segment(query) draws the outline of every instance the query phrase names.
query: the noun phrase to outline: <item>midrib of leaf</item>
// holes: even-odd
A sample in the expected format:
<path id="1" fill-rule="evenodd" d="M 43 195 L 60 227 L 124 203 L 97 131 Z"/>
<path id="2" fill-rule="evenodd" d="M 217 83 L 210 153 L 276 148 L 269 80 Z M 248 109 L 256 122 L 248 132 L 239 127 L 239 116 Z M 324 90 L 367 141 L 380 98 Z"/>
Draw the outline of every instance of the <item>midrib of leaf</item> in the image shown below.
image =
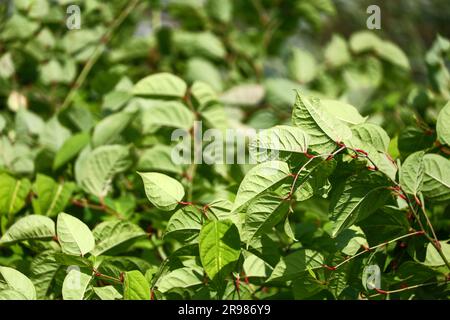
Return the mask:
<path id="1" fill-rule="evenodd" d="M 436 177 L 431 174 L 425 172 L 425 174 L 437 181 L 448 188 L 450 188 L 450 185 L 446 183 L 444 183 L 446 182 L 442 180 L 437 177 Z"/>
<path id="2" fill-rule="evenodd" d="M 221 251 L 220 241 L 219 241 L 218 224 L 217 222 L 213 223 L 215 224 L 214 229 L 215 227 L 215 242 L 217 249 L 218 247 L 218 252 L 216 261 L 217 265 L 216 264 L 217 274 L 220 270 L 220 266 L 222 262 Z"/>
<path id="3" fill-rule="evenodd" d="M 47 215 L 52 212 L 53 209 L 56 204 L 56 202 L 60 195 L 63 189 L 63 185 L 62 184 L 58 184 L 58 188 L 54 198 L 53 199 L 49 208 L 47 211 Z"/>
<path id="4" fill-rule="evenodd" d="M 21 180 L 17 180 L 16 185 L 15 183 L 15 188 L 12 195 L 10 204 L 8 209 L 8 213 L 9 217 L 11 217 L 13 210 L 14 204 L 16 200 L 18 191 L 22 182 Z"/>
<path id="5" fill-rule="evenodd" d="M 67 229 L 69 232 L 71 236 L 75 241 L 74 241 L 77 247 L 79 252 L 80 252 L 80 256 L 83 257 L 83 254 L 81 248 L 78 243 L 78 242 L 74 236 L 74 234 L 72 232 L 71 227 L 70 229 L 64 221 L 65 226 L 66 224 Z"/>

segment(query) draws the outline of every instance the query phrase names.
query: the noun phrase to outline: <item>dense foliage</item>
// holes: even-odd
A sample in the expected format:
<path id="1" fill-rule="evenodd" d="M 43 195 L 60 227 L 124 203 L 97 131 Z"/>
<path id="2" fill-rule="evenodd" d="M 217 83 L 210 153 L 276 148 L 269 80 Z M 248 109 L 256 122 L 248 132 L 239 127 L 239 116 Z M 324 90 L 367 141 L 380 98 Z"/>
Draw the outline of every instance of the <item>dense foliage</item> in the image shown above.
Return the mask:
<path id="1" fill-rule="evenodd" d="M 363 26 L 349 36 L 333 34 L 324 46 L 300 36 L 319 34 L 325 19 L 336 15 L 336 7 L 331 0 L 265 0 L 77 1 L 17 0 L 0 2 L 0 299 L 421 299 L 449 299 L 450 264 L 450 107 L 449 40 L 439 34 L 421 60 L 426 72 L 426 81 L 414 81 L 415 65 L 395 42 Z M 81 29 L 69 30 L 66 26 L 66 7 L 73 2 L 81 7 Z M 373 287 L 370 267 L 380 268 L 379 286 Z"/>

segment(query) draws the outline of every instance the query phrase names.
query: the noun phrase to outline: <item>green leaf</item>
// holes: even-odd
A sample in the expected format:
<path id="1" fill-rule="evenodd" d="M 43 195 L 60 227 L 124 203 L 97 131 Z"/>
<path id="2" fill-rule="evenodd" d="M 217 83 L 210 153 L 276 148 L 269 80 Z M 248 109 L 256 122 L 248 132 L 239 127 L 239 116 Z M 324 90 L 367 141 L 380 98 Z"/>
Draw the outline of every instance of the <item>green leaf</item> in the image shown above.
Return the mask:
<path id="1" fill-rule="evenodd" d="M 30 278 L 34 285 L 36 290 L 37 299 L 46 299 L 50 288 L 61 266 L 55 260 L 53 256 L 54 252 L 52 250 L 48 250 L 41 253 L 34 258 L 31 263 L 30 268 Z"/>
<path id="2" fill-rule="evenodd" d="M 94 228 L 93 233 L 96 243 L 95 247 L 91 252 L 92 255 L 97 256 L 104 254 L 109 251 L 132 240 L 135 240 L 146 235 L 146 233 L 138 226 L 132 222 L 122 221 L 106 221 L 99 224 Z"/>
<path id="3" fill-rule="evenodd" d="M 435 267 L 445 265 L 445 263 L 441 256 L 439 254 L 435 247 L 430 243 L 428 243 L 427 247 L 425 260 L 424 263 L 426 265 Z M 444 255 L 447 261 L 450 261 L 450 244 L 446 242 L 442 241 L 439 241 L 440 245 Z"/>
<path id="4" fill-rule="evenodd" d="M 121 133 L 128 125 L 132 119 L 135 113 L 129 112 L 120 112 L 108 116 L 103 119 L 95 126 L 92 138 L 92 145 L 95 147 L 106 144 L 109 144 L 115 141 Z"/>
<path id="5" fill-rule="evenodd" d="M 182 103 L 177 101 L 164 101 L 154 105 L 153 105 L 142 112 L 141 122 L 142 124 L 143 133 L 152 132 L 156 126 L 165 126 L 175 128 L 189 129 L 193 126 L 195 117 L 190 109 Z"/>
<path id="6" fill-rule="evenodd" d="M 186 206 L 181 209 L 177 210 L 171 217 L 168 222 L 165 232 L 164 237 L 173 237 L 187 241 L 198 235 L 201 229 L 202 225 L 202 213 L 198 208 L 191 206 Z"/>
<path id="7" fill-rule="evenodd" d="M 422 190 L 425 197 L 433 201 L 446 201 L 450 200 L 450 160 L 436 154 L 426 154 L 423 159 L 424 166 L 424 170 L 423 185 Z"/>
<path id="8" fill-rule="evenodd" d="M 301 249 L 290 254 L 285 257 L 282 257 L 275 267 L 272 273 L 266 282 L 277 281 L 276 282 L 293 280 L 301 276 L 310 269 L 321 268 L 324 262 L 323 256 L 319 253 L 315 251 L 307 249 Z"/>
<path id="9" fill-rule="evenodd" d="M 247 243 L 248 247 L 254 239 L 260 237 L 269 232 L 271 228 L 281 221 L 287 214 L 290 202 L 282 200 L 282 196 L 274 192 L 269 192 L 261 195 L 251 201 L 247 210 L 244 216 L 244 222 L 242 228 L 242 235 L 243 241 Z"/>
<path id="10" fill-rule="evenodd" d="M 227 105 L 250 106 L 255 106 L 259 104 L 263 100 L 265 93 L 264 87 L 258 84 L 242 84 L 230 88 L 220 96 L 220 101 Z"/>
<path id="11" fill-rule="evenodd" d="M 104 146 L 100 146 L 91 152 L 81 153 L 76 165 L 75 170 L 76 179 L 80 186 L 87 192 L 101 198 L 105 197 L 108 193 L 111 186 L 112 180 L 116 174 L 125 170 L 130 165 L 129 154 L 129 148 L 121 145 L 108 145 Z"/>
<path id="12" fill-rule="evenodd" d="M 50 216 L 56 216 L 59 212 L 63 211 L 70 199 L 75 186 L 73 183 L 57 183 L 51 178 L 42 174 L 38 174 L 36 179 L 35 186 L 35 190 L 38 196 L 37 205 L 34 206 L 36 213 L 45 215 Z"/>
<path id="13" fill-rule="evenodd" d="M 3 172 L 0 176 L 0 216 L 3 214 L 8 215 L 8 217 L 12 217 L 12 215 L 18 212 L 25 205 L 25 201 L 31 187 L 31 182 L 26 178 L 18 180 Z"/>
<path id="14" fill-rule="evenodd" d="M 327 153 L 331 152 L 336 148 L 336 144 L 341 142 L 345 139 L 349 139 L 352 135 L 351 131 L 347 126 L 326 110 L 318 99 L 312 99 L 305 97 L 303 97 L 298 91 L 296 101 L 292 115 L 292 123 L 304 130 L 310 137 L 310 145 L 313 151 L 320 153 Z"/>
<path id="15" fill-rule="evenodd" d="M 160 278 L 156 284 L 157 290 L 164 293 L 174 288 L 188 288 L 194 286 L 199 285 L 203 283 L 203 273 L 201 268 L 195 267 L 196 268 L 188 267 L 184 267 L 182 268 L 176 269 L 164 275 Z"/>
<path id="16" fill-rule="evenodd" d="M 222 221 L 210 221 L 202 227 L 199 237 L 199 244 L 200 258 L 203 268 L 211 280 L 221 280 L 232 270 L 240 255 L 240 241 L 238 229 L 230 220 L 224 220 Z"/>
<path id="17" fill-rule="evenodd" d="M 137 82 L 133 88 L 131 92 L 135 95 L 139 95 L 151 97 L 160 97 L 179 98 L 183 98 L 186 92 L 187 86 L 183 80 L 176 76 L 169 73 L 158 73 L 146 77 Z"/>
<path id="18" fill-rule="evenodd" d="M 282 126 L 276 126 L 272 128 L 261 131 L 252 139 L 249 145 L 249 152 L 259 163 L 278 156 L 279 152 L 299 153 L 303 153 L 307 152 L 309 141 L 309 136 L 304 131 L 299 128 L 295 127 L 280 125 Z"/>
<path id="19" fill-rule="evenodd" d="M 399 179 L 401 185 L 407 193 L 418 196 L 416 195 L 421 191 L 423 183 L 424 175 L 424 151 L 420 151 L 410 155 L 404 162 L 401 167 Z"/>
<path id="20" fill-rule="evenodd" d="M 94 287 L 93 290 L 96 295 L 102 300 L 111 300 L 122 299 L 123 296 L 113 287 L 113 286 L 109 285 L 108 286 L 100 287 Z"/>
<path id="21" fill-rule="evenodd" d="M 307 83 L 313 80 L 316 76 L 317 72 L 317 68 L 316 61 L 313 55 L 307 51 L 297 48 L 292 49 L 292 54 L 288 63 L 289 72 L 292 78 L 301 83 Z"/>
<path id="22" fill-rule="evenodd" d="M 53 164 L 53 170 L 57 170 L 71 160 L 89 143 L 90 139 L 89 133 L 85 132 L 81 132 L 72 136 L 72 137 L 68 138 L 57 152 Z"/>
<path id="23" fill-rule="evenodd" d="M 31 240 L 46 239 L 50 239 L 56 235 L 55 230 L 55 223 L 49 218 L 44 216 L 38 215 L 29 215 L 20 219 L 11 226 L 2 237 L 0 240 L 1 245 L 13 243 L 19 241 Z"/>
<path id="24" fill-rule="evenodd" d="M 379 207 L 384 204 L 390 194 L 385 185 L 381 184 L 374 179 L 362 179 L 359 177 L 353 177 L 342 183 L 333 191 L 330 206 L 331 219 L 334 223 L 332 234 L 333 238 L 341 233 L 341 232 L 355 223 L 367 217 L 375 211 Z"/>
<path id="25" fill-rule="evenodd" d="M 183 198 L 185 194 L 183 186 L 176 180 L 166 175 L 160 173 L 152 172 L 142 173 L 138 172 L 142 179 L 144 184 L 145 190 L 146 195 L 149 201 L 156 207 L 161 210 L 166 211 L 170 211 L 174 209 Z"/>
<path id="26" fill-rule="evenodd" d="M 182 166 L 175 164 L 172 159 L 172 155 L 173 147 L 162 145 L 157 145 L 153 147 L 146 150 L 140 155 L 137 167 L 138 171 L 159 171 L 167 173 L 182 174 Z"/>
<path id="27" fill-rule="evenodd" d="M 83 299 L 88 288 L 89 284 L 92 279 L 92 276 L 82 272 L 76 269 L 71 269 L 64 279 L 62 287 L 62 294 L 63 300 L 83 300 Z"/>
<path id="28" fill-rule="evenodd" d="M 20 272 L 12 268 L 8 267 L 0 266 L 0 274 L 6 283 L 8 289 L 13 290 L 19 293 L 24 296 L 28 300 L 36 300 L 36 291 L 34 286 L 30 279 Z"/>
<path id="29" fill-rule="evenodd" d="M 232 211 L 237 212 L 248 204 L 253 199 L 264 192 L 276 186 L 288 177 L 290 173 L 287 163 L 280 161 L 271 161 L 262 163 L 254 167 L 246 174 L 239 187 L 233 207 Z"/>
<path id="30" fill-rule="evenodd" d="M 135 270 L 129 271 L 124 273 L 124 300 L 150 300 L 150 288 L 149 284 L 144 276 L 140 271 Z"/>
<path id="31" fill-rule="evenodd" d="M 334 67 L 338 67 L 347 64 L 351 59 L 350 53 L 345 39 L 338 35 L 333 35 L 331 40 L 326 46 L 324 54 L 325 60 L 330 66 Z"/>
<path id="32" fill-rule="evenodd" d="M 351 256 L 355 254 L 360 250 L 361 246 L 370 247 L 367 241 L 364 233 L 360 227 L 354 225 L 344 230 L 336 237 L 335 242 L 338 250 L 339 250 L 346 255 Z"/>
<path id="33" fill-rule="evenodd" d="M 363 123 L 356 125 L 351 128 L 353 136 L 358 138 L 362 141 L 371 145 L 377 150 L 381 152 L 387 152 L 390 143 L 390 139 L 388 135 L 384 129 L 379 126 L 375 124 L 369 123 Z"/>
<path id="34" fill-rule="evenodd" d="M 377 54 L 382 58 L 387 61 L 402 68 L 406 70 L 410 70 L 410 64 L 408 58 L 404 52 L 395 43 L 388 41 L 384 41 L 377 43 L 376 50 Z"/>
<path id="35" fill-rule="evenodd" d="M 347 103 L 338 100 L 322 99 L 321 98 L 320 102 L 322 106 L 326 111 L 334 116 L 345 124 L 351 126 L 360 124 L 364 123 L 367 117 L 362 117 L 358 111 L 355 107 Z"/>
<path id="36" fill-rule="evenodd" d="M 230 0 L 207 0 L 205 6 L 209 16 L 221 22 L 226 23 L 230 22 L 230 21 L 232 17 L 233 6 L 233 2 Z"/>
<path id="37" fill-rule="evenodd" d="M 447 103 L 442 109 L 439 113 L 436 125 L 437 136 L 439 141 L 443 144 L 449 145 L 450 147 L 450 102 L 447 102 Z"/>
<path id="38" fill-rule="evenodd" d="M 72 255 L 83 256 L 88 253 L 94 248 L 95 244 L 94 236 L 87 226 L 83 222 L 76 218 L 72 216 L 65 213 L 59 213 L 57 220 L 57 232 L 58 240 L 61 246 L 63 252 Z"/>

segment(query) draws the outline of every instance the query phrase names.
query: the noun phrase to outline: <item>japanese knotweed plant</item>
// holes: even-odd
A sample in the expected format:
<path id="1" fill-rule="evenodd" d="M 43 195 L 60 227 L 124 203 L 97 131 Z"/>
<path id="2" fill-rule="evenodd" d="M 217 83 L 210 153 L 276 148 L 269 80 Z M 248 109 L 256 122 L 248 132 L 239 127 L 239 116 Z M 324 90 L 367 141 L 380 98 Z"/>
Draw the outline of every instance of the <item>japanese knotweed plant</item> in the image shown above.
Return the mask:
<path id="1" fill-rule="evenodd" d="M 179 298 L 202 299 L 326 298 L 335 299 L 382 298 L 386 295 L 405 298 L 431 288 L 438 298 L 448 295 L 450 248 L 448 232 L 435 230 L 434 225 L 450 200 L 450 161 L 443 156 L 450 141 L 450 103 L 442 108 L 437 119 L 435 147 L 414 152 L 401 161 L 392 159 L 390 153 L 391 139 L 381 127 L 366 120 L 352 105 L 334 100 L 314 98 L 297 92 L 291 123 L 260 131 L 249 143 L 249 150 L 267 157 L 255 157 L 261 162 L 248 169 L 240 184 L 208 197 L 208 175 L 203 175 L 204 166 L 193 163 L 180 172 L 171 160 L 169 150 L 164 149 L 164 162 L 133 166 L 134 145 L 116 144 L 120 133 L 134 125 L 147 132 L 153 125 L 183 128 L 195 139 L 190 129 L 195 118 L 214 125 L 224 111 L 213 90 L 206 83 L 196 82 L 190 87 L 181 79 L 167 72 L 149 76 L 136 83 L 131 92 L 137 99 L 121 111 L 108 116 L 94 127 L 92 138 L 83 133 L 72 136 L 56 154 L 53 165 L 56 169 L 69 163 L 78 155 L 74 166 L 75 182 L 58 182 L 40 173 L 32 184 L 27 178 L 17 179 L 5 173 L 1 174 L 0 205 L 2 217 L 2 234 L 0 245 L 20 254 L 24 250 L 37 253 L 25 270 L 30 270 L 26 275 L 11 267 L 0 267 L 0 299 L 166 299 Z M 113 188 L 136 189 L 129 180 L 126 187 L 112 184 L 131 167 L 138 168 L 127 175 L 144 192 L 152 206 L 136 216 L 122 207 L 130 205 L 125 199 L 114 201 L 109 198 Z M 61 212 L 74 206 L 107 212 L 111 218 L 97 224 L 92 230 L 74 215 Z M 13 215 L 24 207 L 31 189 L 33 213 L 16 220 Z M 156 225 L 145 231 L 141 227 L 145 215 L 163 216 Z M 99 201 L 99 205 L 72 195 L 82 192 Z M 158 262 L 147 254 L 156 250 L 162 262 Z M 127 253 L 141 251 L 140 257 Z"/>

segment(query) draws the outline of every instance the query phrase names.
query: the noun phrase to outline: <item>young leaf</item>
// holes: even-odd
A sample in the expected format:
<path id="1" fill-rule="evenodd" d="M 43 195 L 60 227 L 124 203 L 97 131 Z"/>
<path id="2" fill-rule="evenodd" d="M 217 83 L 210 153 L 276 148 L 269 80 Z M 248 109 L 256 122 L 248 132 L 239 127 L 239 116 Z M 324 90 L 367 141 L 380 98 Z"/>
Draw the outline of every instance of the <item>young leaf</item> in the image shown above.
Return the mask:
<path id="1" fill-rule="evenodd" d="M 62 286 L 62 295 L 64 300 L 83 300 L 84 297 L 89 284 L 92 279 L 92 276 L 82 272 L 76 269 L 71 269 L 64 279 Z"/>
<path id="2" fill-rule="evenodd" d="M 146 77 L 137 82 L 133 88 L 131 92 L 135 95 L 139 95 L 151 97 L 162 97 L 179 98 L 183 98 L 185 94 L 187 87 L 186 83 L 183 80 L 176 76 L 168 73 L 158 73 Z"/>
<path id="3" fill-rule="evenodd" d="M 0 240 L 0 245 L 13 243 L 13 242 L 29 240 L 50 239 L 55 236 L 55 223 L 49 218 L 44 216 L 38 215 L 29 215 L 20 219 L 11 226 L 2 237 Z"/>
<path id="4" fill-rule="evenodd" d="M 230 220 L 224 220 L 222 221 L 210 221 L 202 227 L 199 237 L 199 244 L 200 258 L 203 268 L 210 279 L 215 280 L 219 280 L 224 278 L 224 276 L 232 270 L 240 255 L 240 241 L 238 229 Z"/>
<path id="5" fill-rule="evenodd" d="M 150 300 L 150 288 L 149 284 L 144 276 L 140 271 L 135 270 L 129 271 L 124 273 L 124 300 Z"/>
<path id="6" fill-rule="evenodd" d="M 174 209 L 183 198 L 185 194 L 183 186 L 176 180 L 166 175 L 160 173 L 152 172 L 142 173 L 138 172 L 142 179 L 144 184 L 146 194 L 149 201 L 155 206 L 159 209 L 165 211 L 170 211 Z"/>
<path id="7" fill-rule="evenodd" d="M 34 286 L 30 279 L 20 272 L 12 268 L 8 267 L 0 266 L 0 274 L 3 279 L 6 283 L 8 289 L 13 290 L 19 293 L 24 296 L 28 300 L 36 300 L 36 291 Z"/>
<path id="8" fill-rule="evenodd" d="M 62 251 L 70 255 L 84 256 L 85 254 L 90 252 L 95 246 L 95 241 L 94 237 L 89 229 L 83 222 L 76 218 L 63 212 L 58 215 L 57 222 L 57 232 L 58 240 L 61 246 Z"/>
<path id="9" fill-rule="evenodd" d="M 402 165 L 400 172 L 400 178 L 399 176 L 401 186 L 404 188 L 406 192 L 413 195 L 417 195 L 421 191 L 423 183 L 424 175 L 424 151 L 419 151 L 408 156 Z"/>

